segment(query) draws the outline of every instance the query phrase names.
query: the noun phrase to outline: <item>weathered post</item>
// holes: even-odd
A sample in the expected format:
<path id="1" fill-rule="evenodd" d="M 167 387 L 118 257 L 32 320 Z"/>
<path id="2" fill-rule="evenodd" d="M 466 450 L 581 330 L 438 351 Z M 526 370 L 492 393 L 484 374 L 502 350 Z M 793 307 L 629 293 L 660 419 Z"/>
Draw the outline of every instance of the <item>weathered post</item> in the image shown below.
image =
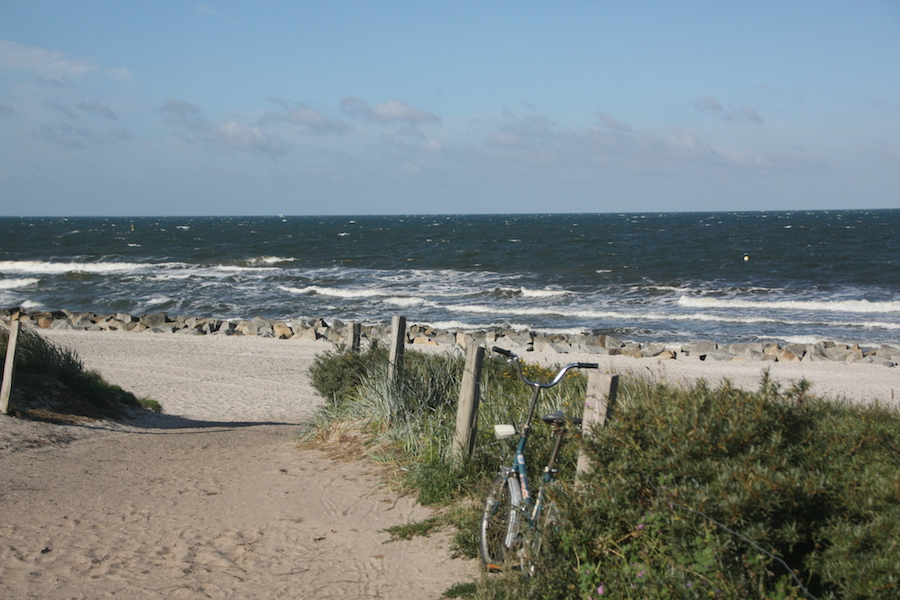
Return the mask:
<path id="1" fill-rule="evenodd" d="M 351 351 L 356 353 L 360 352 L 361 340 L 361 323 L 357 322 L 351 323 Z"/>
<path id="2" fill-rule="evenodd" d="M 3 376 L 2 385 L 0 385 L 0 411 L 4 414 L 8 414 L 9 400 L 11 393 L 14 371 L 15 356 L 17 341 L 21 325 L 19 318 L 19 313 L 14 313 L 10 320 L 6 355 Z"/>
<path id="3" fill-rule="evenodd" d="M 615 403 L 619 375 L 591 372 L 588 376 L 584 410 L 582 420 L 582 430 L 588 435 L 592 429 L 603 427 Z M 590 471 L 589 459 L 583 449 L 579 454 L 577 465 L 577 474 L 584 474 Z"/>
<path id="4" fill-rule="evenodd" d="M 464 458 L 471 457 L 474 451 L 477 426 L 477 413 L 480 400 L 480 378 L 485 352 L 485 348 L 469 338 L 465 366 L 460 390 L 457 414 L 456 427 L 451 447 L 452 455 L 457 458 Z"/>
<path id="5" fill-rule="evenodd" d="M 397 383 L 401 375 L 406 336 L 406 318 L 402 316 L 392 316 L 391 341 L 389 354 L 388 375 L 389 381 L 393 384 Z"/>

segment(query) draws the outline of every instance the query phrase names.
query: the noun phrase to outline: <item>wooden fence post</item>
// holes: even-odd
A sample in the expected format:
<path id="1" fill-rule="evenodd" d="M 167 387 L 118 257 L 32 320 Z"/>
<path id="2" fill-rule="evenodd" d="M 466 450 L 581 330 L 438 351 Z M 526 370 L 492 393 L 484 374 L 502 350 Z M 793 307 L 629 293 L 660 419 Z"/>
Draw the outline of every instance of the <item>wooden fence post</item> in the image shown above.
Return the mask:
<path id="1" fill-rule="evenodd" d="M 357 322 L 353 322 L 351 325 L 351 351 L 356 353 L 360 352 L 361 340 L 361 323 Z"/>
<path id="2" fill-rule="evenodd" d="M 588 376 L 584 413 L 582 419 L 582 430 L 585 435 L 589 435 L 592 429 L 603 427 L 615 403 L 619 375 L 591 372 Z M 581 475 L 590 472 L 590 465 L 588 457 L 583 450 L 579 454 L 577 465 L 577 474 Z"/>
<path id="3" fill-rule="evenodd" d="M 2 383 L 0 386 L 0 411 L 4 414 L 8 414 L 9 400 L 11 393 L 14 371 L 15 356 L 17 341 L 21 325 L 18 314 L 14 314 L 10 320 L 6 355 Z"/>
<path id="4" fill-rule="evenodd" d="M 401 375 L 406 336 L 406 318 L 402 316 L 392 316 L 391 342 L 389 354 L 388 375 L 389 380 L 393 385 L 398 382 Z"/>
<path id="5" fill-rule="evenodd" d="M 451 449 L 452 455 L 457 458 L 464 458 L 471 457 L 474 451 L 477 426 L 477 413 L 480 400 L 480 378 L 485 352 L 484 347 L 470 339 L 468 346 L 464 371 L 460 390 L 457 414 L 456 426 Z"/>

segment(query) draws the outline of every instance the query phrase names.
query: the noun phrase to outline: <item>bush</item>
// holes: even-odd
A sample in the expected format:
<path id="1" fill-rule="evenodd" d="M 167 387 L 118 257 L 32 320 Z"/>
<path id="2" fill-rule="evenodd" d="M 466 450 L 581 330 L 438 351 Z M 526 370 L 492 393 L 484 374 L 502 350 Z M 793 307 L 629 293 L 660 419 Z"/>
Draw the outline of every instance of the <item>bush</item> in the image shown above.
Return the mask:
<path id="1" fill-rule="evenodd" d="M 806 397 L 804 383 L 782 393 L 765 378 L 758 393 L 747 393 L 726 385 L 712 390 L 702 383 L 687 391 L 658 386 L 649 397 L 621 404 L 613 420 L 585 445 L 595 468 L 576 493 L 566 494 L 562 502 L 564 525 L 549 537 L 553 562 L 543 565 L 528 587 L 530 597 L 551 598 L 588 597 L 619 598 L 801 598 L 805 595 L 790 571 L 817 598 L 897 598 L 900 575 L 900 477 L 898 473 L 900 413 L 883 407 L 863 407 Z"/>
<path id="2" fill-rule="evenodd" d="M 335 350 L 330 350 L 316 356 L 310 371 L 311 385 L 323 398 L 334 403 L 339 403 L 354 396 L 357 388 L 369 371 L 379 365 L 387 365 L 387 352 L 374 344 L 366 353 L 355 352 L 345 346 L 340 346 Z"/>

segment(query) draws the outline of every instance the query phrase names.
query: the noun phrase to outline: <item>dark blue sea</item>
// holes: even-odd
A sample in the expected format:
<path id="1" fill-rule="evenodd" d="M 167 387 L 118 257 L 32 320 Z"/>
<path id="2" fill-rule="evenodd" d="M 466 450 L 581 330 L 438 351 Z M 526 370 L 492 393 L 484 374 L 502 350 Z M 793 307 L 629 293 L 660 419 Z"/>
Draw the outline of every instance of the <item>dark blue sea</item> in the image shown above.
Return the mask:
<path id="1" fill-rule="evenodd" d="M 0 218 L 0 306 L 134 314 L 164 311 L 172 315 L 248 318 L 259 315 L 272 318 L 315 317 L 388 324 L 393 314 L 445 329 L 470 330 L 507 327 L 537 331 L 608 333 L 625 340 L 675 343 L 706 338 L 721 343 L 764 340 L 808 342 L 823 340 L 850 343 L 900 345 L 900 210 L 851 210 L 845 211 L 600 214 L 312 217 L 304 216 L 160 218 Z"/>

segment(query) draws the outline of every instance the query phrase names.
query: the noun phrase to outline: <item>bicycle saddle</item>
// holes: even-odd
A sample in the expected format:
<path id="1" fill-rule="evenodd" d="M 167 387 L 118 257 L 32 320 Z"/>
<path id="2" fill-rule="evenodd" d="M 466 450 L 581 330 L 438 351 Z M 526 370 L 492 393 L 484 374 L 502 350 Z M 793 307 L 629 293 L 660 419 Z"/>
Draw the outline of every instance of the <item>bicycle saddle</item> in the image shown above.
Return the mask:
<path id="1" fill-rule="evenodd" d="M 571 422 L 577 426 L 582 425 L 582 419 L 578 418 L 568 419 L 562 411 L 556 411 L 556 412 L 545 415 L 541 417 L 541 420 L 550 425 L 557 425 L 564 424 L 568 422 Z"/>

